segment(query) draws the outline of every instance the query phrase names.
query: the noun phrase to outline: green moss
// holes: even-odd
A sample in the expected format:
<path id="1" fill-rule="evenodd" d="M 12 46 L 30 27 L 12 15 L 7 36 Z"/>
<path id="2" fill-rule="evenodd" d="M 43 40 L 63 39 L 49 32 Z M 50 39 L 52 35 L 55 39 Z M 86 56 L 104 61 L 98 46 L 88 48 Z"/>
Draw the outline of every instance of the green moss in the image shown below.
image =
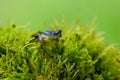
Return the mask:
<path id="1" fill-rule="evenodd" d="M 0 29 L 0 79 L 13 80 L 91 80 L 119 80 L 120 78 L 119 73 L 120 75 L 120 54 L 119 52 L 113 45 L 109 46 L 105 45 L 102 35 L 96 33 L 93 27 L 89 27 L 77 25 L 71 25 L 64 23 L 60 24 L 53 25 L 53 27 L 49 29 L 52 30 L 61 29 L 62 31 L 62 37 L 58 40 L 50 40 L 46 42 L 42 43 L 41 43 L 36 39 L 33 38 L 35 37 L 30 37 L 35 34 L 31 32 L 29 32 L 22 27 L 18 26 L 15 27 L 9 26 L 4 29 Z"/>

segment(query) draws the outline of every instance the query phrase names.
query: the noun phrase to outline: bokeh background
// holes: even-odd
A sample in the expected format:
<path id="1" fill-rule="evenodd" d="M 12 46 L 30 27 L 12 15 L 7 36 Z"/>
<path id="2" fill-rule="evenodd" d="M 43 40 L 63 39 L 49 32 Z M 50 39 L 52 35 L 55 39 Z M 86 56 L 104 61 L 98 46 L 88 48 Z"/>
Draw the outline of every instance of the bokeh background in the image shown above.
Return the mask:
<path id="1" fill-rule="evenodd" d="M 72 23 L 76 18 L 80 18 L 80 23 L 83 24 L 90 24 L 95 17 L 96 19 L 96 28 L 98 32 L 104 32 L 105 42 L 108 44 L 114 43 L 118 45 L 116 45 L 120 50 L 120 36 L 119 38 L 120 30 L 120 0 L 0 0 L 0 25 L 1 27 L 4 26 L 10 21 L 16 24 L 20 24 L 24 25 L 25 24 L 29 26 L 28 28 L 32 30 L 45 29 L 45 24 L 53 24 L 55 20 L 61 21 L 63 18 L 64 17 L 67 21 Z"/>

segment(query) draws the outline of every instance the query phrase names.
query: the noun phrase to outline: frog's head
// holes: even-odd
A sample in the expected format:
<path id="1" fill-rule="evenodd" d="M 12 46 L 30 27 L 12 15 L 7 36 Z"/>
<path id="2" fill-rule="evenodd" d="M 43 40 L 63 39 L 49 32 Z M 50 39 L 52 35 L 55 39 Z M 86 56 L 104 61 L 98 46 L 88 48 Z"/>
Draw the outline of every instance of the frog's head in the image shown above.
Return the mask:
<path id="1" fill-rule="evenodd" d="M 55 30 L 57 31 L 52 31 L 51 36 L 53 38 L 57 38 L 61 37 L 62 34 L 60 33 L 63 31 L 59 30 Z"/>

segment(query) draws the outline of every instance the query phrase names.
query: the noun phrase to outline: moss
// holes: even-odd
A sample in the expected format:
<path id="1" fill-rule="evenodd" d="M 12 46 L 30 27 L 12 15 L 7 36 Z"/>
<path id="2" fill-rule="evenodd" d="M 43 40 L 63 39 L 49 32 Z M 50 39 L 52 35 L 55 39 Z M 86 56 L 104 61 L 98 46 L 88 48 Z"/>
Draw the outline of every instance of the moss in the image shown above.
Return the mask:
<path id="1" fill-rule="evenodd" d="M 120 78 L 119 73 L 120 75 L 120 55 L 118 50 L 112 45 L 108 46 L 104 43 L 102 35 L 98 34 L 93 27 L 89 27 L 77 25 L 72 25 L 64 23 L 60 24 L 53 25 L 53 27 L 50 27 L 50 30 L 62 29 L 62 37 L 57 40 L 48 40 L 47 42 L 41 43 L 36 39 L 34 37 L 34 33 L 30 32 L 29 32 L 22 27 L 18 26 L 15 27 L 9 26 L 5 28 L 0 30 L 0 79 L 13 80 L 105 80 L 119 80 Z"/>

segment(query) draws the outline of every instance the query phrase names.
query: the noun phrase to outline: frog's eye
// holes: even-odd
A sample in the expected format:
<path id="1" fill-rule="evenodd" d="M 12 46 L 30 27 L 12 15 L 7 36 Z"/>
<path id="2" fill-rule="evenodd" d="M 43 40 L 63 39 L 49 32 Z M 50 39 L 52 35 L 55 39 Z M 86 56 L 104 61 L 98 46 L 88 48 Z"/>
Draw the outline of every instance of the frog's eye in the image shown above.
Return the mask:
<path id="1" fill-rule="evenodd" d="M 62 31 L 61 30 L 57 30 L 53 32 L 56 32 L 54 33 L 61 34 Z"/>
<path id="2" fill-rule="evenodd" d="M 57 32 L 61 34 L 62 31 L 61 30 L 57 30 L 59 31 Z"/>

